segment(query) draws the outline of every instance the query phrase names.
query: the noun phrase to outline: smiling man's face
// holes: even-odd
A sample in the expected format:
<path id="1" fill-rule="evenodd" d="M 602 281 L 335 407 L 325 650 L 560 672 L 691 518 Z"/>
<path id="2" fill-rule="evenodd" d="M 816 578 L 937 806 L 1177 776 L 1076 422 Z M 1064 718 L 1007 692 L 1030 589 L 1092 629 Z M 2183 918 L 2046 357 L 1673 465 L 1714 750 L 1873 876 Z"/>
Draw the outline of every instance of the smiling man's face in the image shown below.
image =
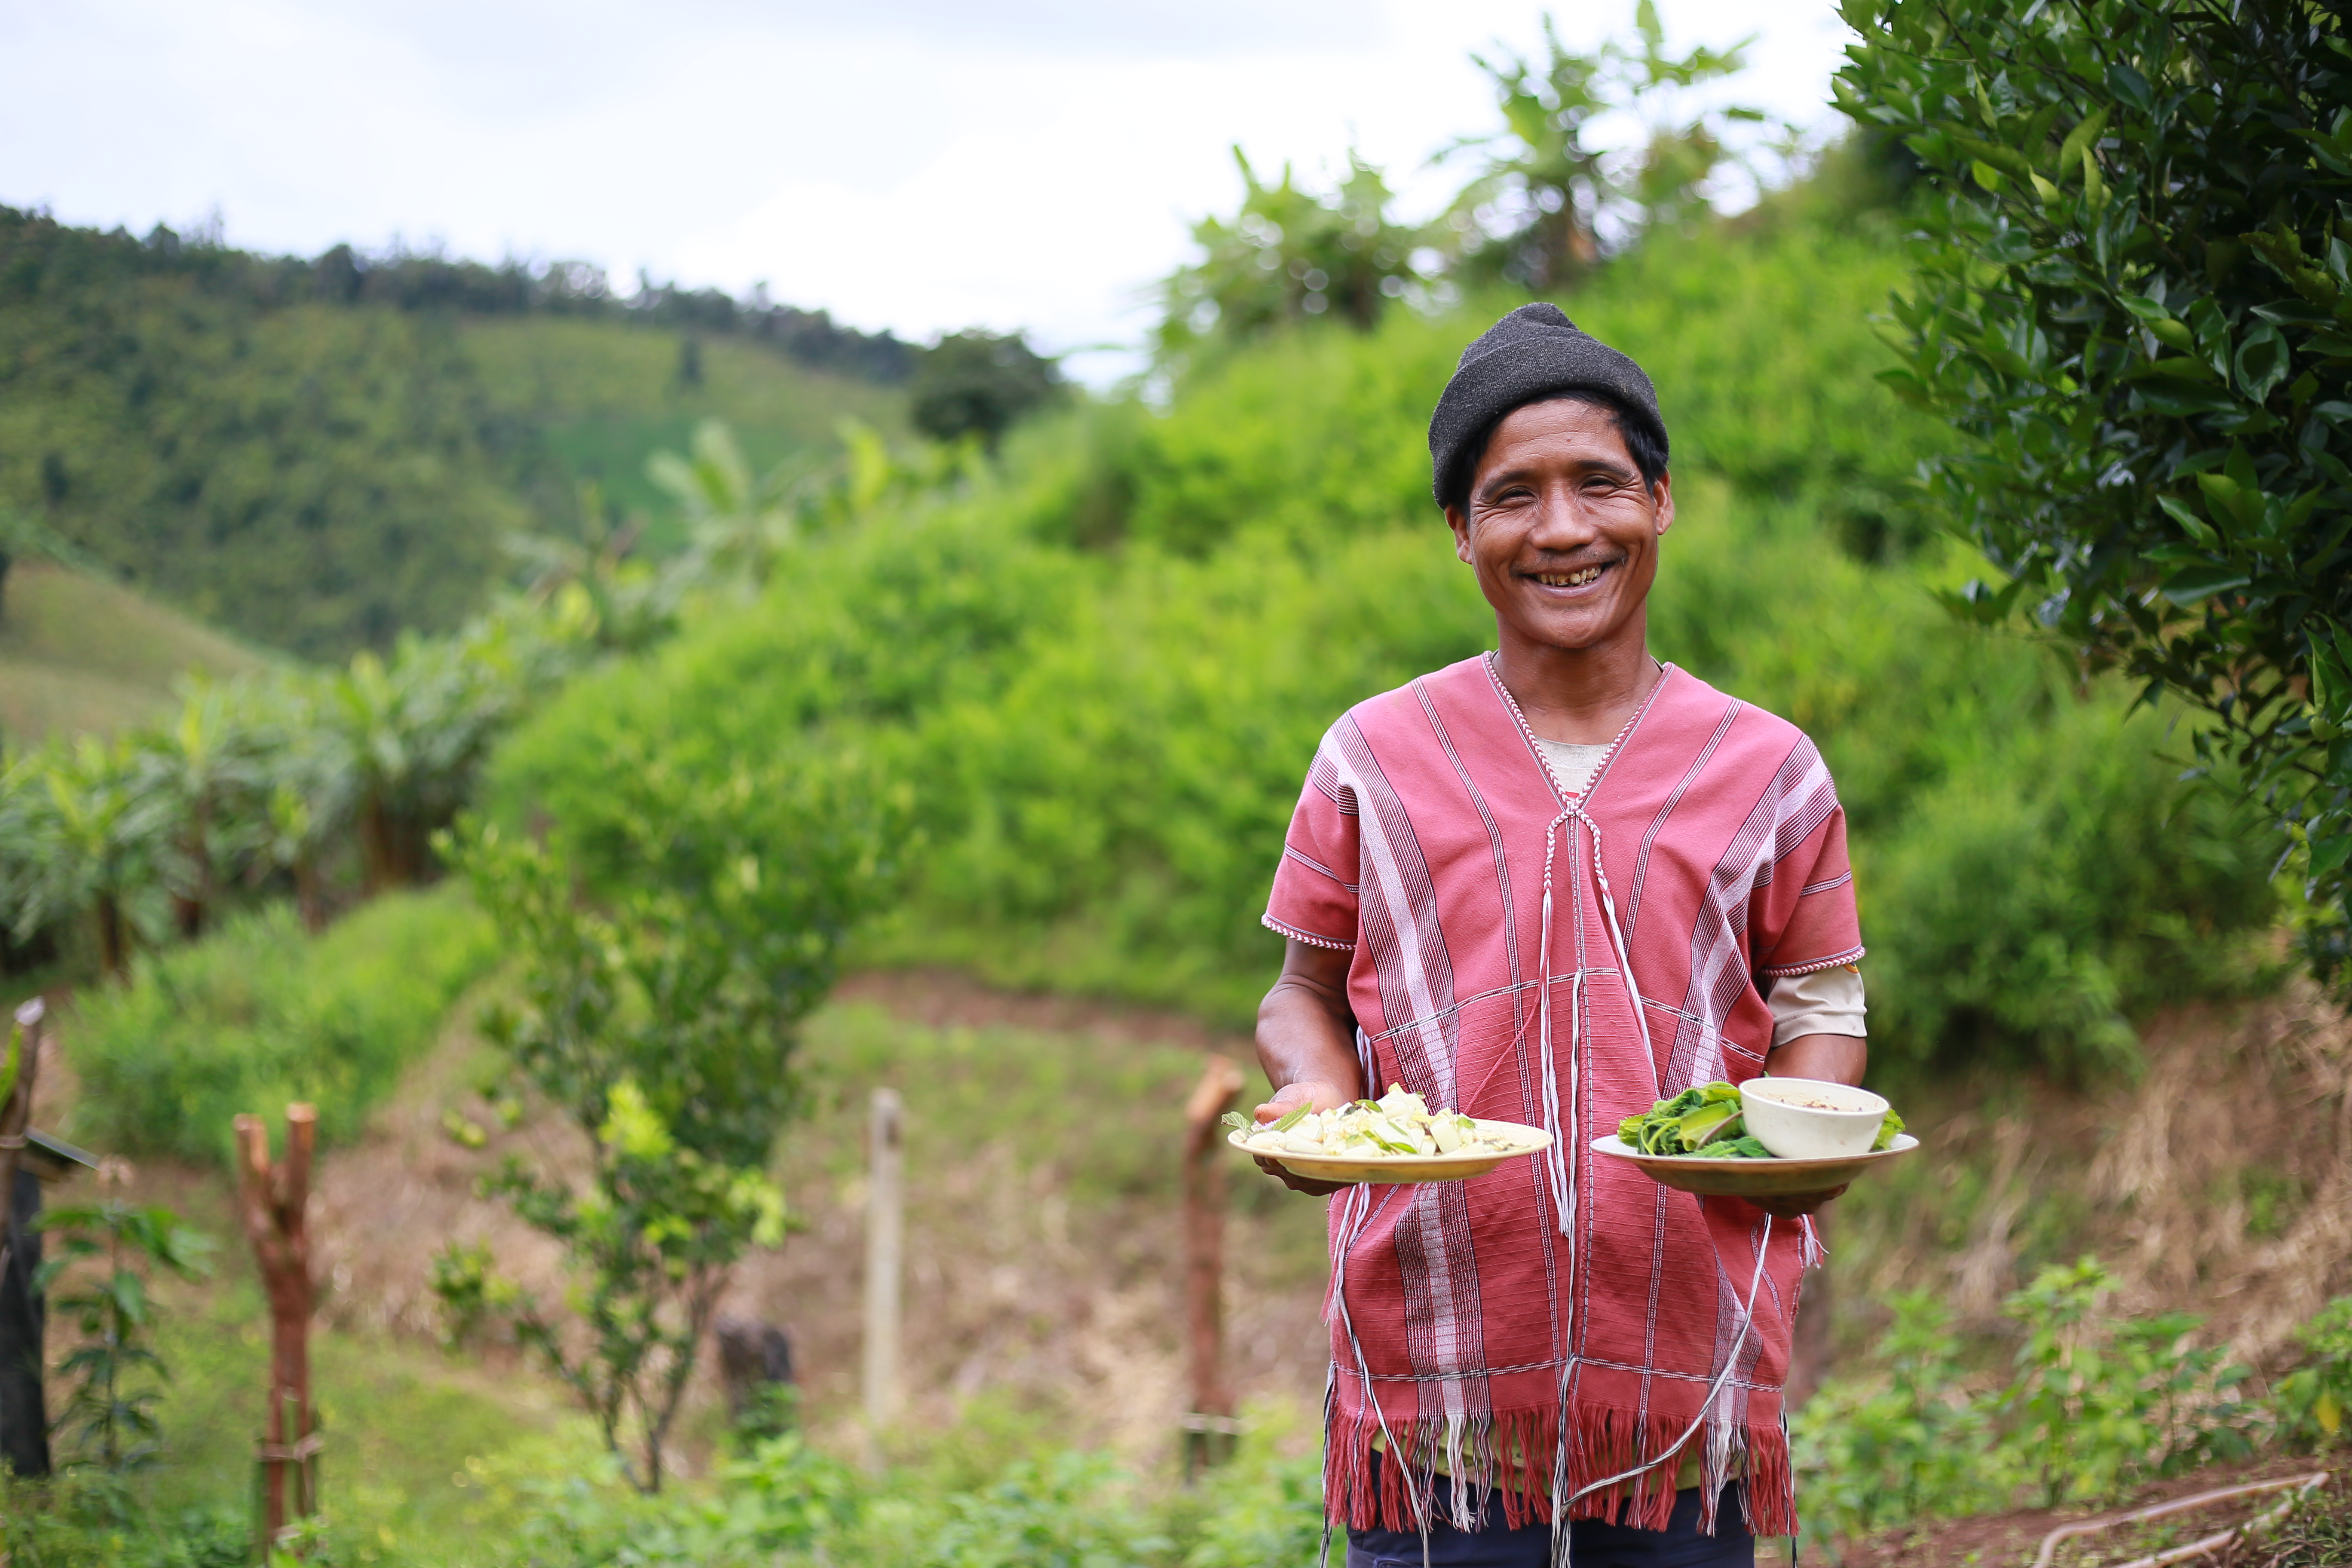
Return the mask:
<path id="1" fill-rule="evenodd" d="M 1465 508 L 1447 508 L 1460 558 L 1473 568 L 1505 631 L 1532 643 L 1577 651 L 1595 648 L 1645 631 L 1644 605 L 1656 572 L 1657 542 L 1675 517 L 1670 485 L 1663 474 L 1654 490 L 1645 485 L 1610 410 L 1586 402 L 1554 399 L 1517 408 L 1498 425 L 1473 476 Z"/>

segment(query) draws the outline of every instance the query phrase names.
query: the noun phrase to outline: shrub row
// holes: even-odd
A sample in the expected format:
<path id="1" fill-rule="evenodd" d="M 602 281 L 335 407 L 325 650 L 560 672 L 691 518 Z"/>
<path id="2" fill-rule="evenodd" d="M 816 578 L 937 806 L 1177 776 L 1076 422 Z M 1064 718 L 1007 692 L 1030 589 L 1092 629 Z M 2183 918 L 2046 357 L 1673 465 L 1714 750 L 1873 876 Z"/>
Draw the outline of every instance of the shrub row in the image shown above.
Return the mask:
<path id="1" fill-rule="evenodd" d="M 233 1117 L 247 1111 L 272 1115 L 295 1100 L 318 1104 L 323 1139 L 349 1140 L 407 1066 L 430 1047 L 458 994 L 496 963 L 499 936 L 455 885 L 430 891 L 383 894 L 313 939 L 283 904 L 237 917 L 206 940 L 152 955 L 123 988 L 84 990 L 68 1021 L 71 1058 L 82 1087 L 72 1133 L 107 1150 L 208 1161 L 228 1157 Z"/>

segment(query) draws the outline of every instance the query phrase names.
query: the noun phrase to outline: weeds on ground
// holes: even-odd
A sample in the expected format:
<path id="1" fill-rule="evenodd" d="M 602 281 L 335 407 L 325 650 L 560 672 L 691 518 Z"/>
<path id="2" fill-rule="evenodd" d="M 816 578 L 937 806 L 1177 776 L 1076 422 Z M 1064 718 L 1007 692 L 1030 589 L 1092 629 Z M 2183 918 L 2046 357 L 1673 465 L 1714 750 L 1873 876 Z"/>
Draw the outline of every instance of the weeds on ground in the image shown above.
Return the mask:
<path id="1" fill-rule="evenodd" d="M 212 1238 L 182 1224 L 176 1212 L 159 1205 L 138 1205 L 110 1195 L 94 1203 L 51 1210 L 37 1223 L 50 1238 L 52 1254 L 36 1273 L 34 1291 L 44 1294 L 65 1275 L 69 1288 L 54 1294 L 48 1305 L 78 1328 L 82 1339 L 57 1368 L 73 1385 L 55 1428 L 74 1437 L 79 1462 L 115 1477 L 152 1461 L 160 1448 L 161 1426 L 152 1408 L 171 1373 L 152 1344 L 152 1309 L 148 1277 L 158 1272 L 192 1279 L 208 1271 L 207 1256 L 215 1245 Z M 120 1162 L 109 1162 L 100 1177 L 114 1188 L 122 1180 Z"/>
<path id="2" fill-rule="evenodd" d="M 2321 1489 L 2301 1501 L 2274 1530 L 2268 1532 L 2241 1559 L 2252 1568 L 2339 1568 L 2352 1562 L 2352 1492 L 2338 1485 Z"/>
<path id="3" fill-rule="evenodd" d="M 2003 1385 L 1969 1387 L 1948 1307 L 1925 1293 L 1895 1298 L 1895 1321 L 1879 1346 L 1881 1375 L 1828 1385 L 1791 1420 L 1801 1504 L 1812 1539 L 1849 1539 L 1914 1520 L 2076 1501 L 2106 1502 L 2145 1481 L 2250 1455 L 2262 1444 L 2324 1442 L 2335 1435 L 2320 1419 L 2322 1401 L 2352 1385 L 2352 1298 L 2335 1303 L 2302 1331 L 2310 1357 L 2265 1403 L 2246 1391 L 2251 1371 L 2195 1340 L 2202 1320 L 2180 1312 L 2132 1321 L 2101 1312 L 2114 1280 L 2089 1258 L 2045 1269 L 2003 1306 L 2023 1334 L 2011 1379 Z"/>
<path id="4" fill-rule="evenodd" d="M 649 1497 L 635 1493 L 613 1474 L 560 1481 L 520 1478 L 514 1484 L 533 1501 L 522 1535 L 525 1560 L 541 1568 L 765 1568 L 782 1563 L 856 1563 L 869 1568 L 1027 1568 L 1037 1563 L 1087 1568 L 1247 1568 L 1314 1563 L 1323 1531 L 1318 1457 L 1284 1457 L 1291 1428 L 1270 1412 L 1260 1412 L 1234 1458 L 1187 1489 L 1156 1485 L 1123 1469 L 1107 1455 L 1046 1446 L 1034 1432 L 1024 1440 L 1002 1412 L 981 1411 L 975 1430 L 996 1435 L 995 1461 L 982 1476 L 969 1473 L 980 1458 L 962 1434 L 943 1433 L 910 1463 L 879 1479 L 864 1476 L 791 1435 L 753 1439 L 721 1467 L 714 1485 Z"/>
<path id="5" fill-rule="evenodd" d="M 2316 1445 L 2335 1441 L 2340 1436 L 2352 1412 L 2352 1297 L 2338 1298 L 2298 1331 L 2297 1338 L 2306 1355 L 2305 1361 L 2279 1382 L 2275 1396 L 2283 1428 L 2290 1437 Z"/>
<path id="6" fill-rule="evenodd" d="M 253 1552 L 252 1521 L 243 1508 L 189 1509 L 164 1515 L 143 1515 L 132 1506 L 119 1479 L 100 1472 L 71 1472 L 52 1479 L 28 1480 L 0 1471 L 0 1552 L 11 1568 L 245 1568 Z"/>

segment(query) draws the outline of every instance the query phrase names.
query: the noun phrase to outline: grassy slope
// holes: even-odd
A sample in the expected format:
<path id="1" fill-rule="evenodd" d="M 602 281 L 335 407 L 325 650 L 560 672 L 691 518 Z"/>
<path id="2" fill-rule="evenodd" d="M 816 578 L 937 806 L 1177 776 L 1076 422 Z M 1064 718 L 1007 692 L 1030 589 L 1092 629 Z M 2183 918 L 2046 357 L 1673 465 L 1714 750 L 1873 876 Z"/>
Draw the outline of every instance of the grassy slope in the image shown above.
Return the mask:
<path id="1" fill-rule="evenodd" d="M 154 717 L 167 706 L 173 679 L 192 671 L 226 678 L 261 668 L 268 658 L 120 584 L 42 562 L 25 562 L 9 571 L 0 611 L 0 733 L 19 743 L 55 733 L 85 731 L 109 732 Z"/>
<path id="2" fill-rule="evenodd" d="M 486 318 L 464 324 L 460 341 L 494 410 L 536 432 L 544 459 L 541 486 L 595 481 L 624 513 L 654 513 L 656 526 L 675 507 L 645 477 L 646 459 L 658 449 L 683 450 L 697 422 L 718 417 L 736 427 L 749 459 L 761 470 L 798 455 L 832 450 L 840 421 L 852 417 L 903 437 L 905 400 L 900 392 L 793 363 L 752 342 L 721 339 L 698 342 L 699 383 L 682 382 L 683 341 L 675 334 L 614 323 L 555 318 Z M 560 515 L 577 501 L 569 492 L 535 497 L 545 510 Z"/>

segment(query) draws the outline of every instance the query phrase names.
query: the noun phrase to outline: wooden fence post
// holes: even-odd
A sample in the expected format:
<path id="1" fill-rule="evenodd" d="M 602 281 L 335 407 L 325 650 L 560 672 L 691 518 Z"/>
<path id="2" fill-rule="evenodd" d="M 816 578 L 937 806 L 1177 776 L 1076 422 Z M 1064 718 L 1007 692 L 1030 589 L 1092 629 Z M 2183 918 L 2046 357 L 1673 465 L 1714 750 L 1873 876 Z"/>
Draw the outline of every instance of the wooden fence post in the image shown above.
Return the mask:
<path id="1" fill-rule="evenodd" d="M 16 1075 L 4 1101 L 0 1101 L 0 1202 L 7 1205 L 4 1214 L 14 1215 L 15 1179 L 27 1140 L 37 1082 L 40 1054 L 45 1034 L 46 1002 L 37 996 L 20 1005 L 13 1016 L 22 1046 Z M 0 1232 L 0 1269 L 5 1269 L 16 1240 L 12 1220 Z"/>
<path id="2" fill-rule="evenodd" d="M 1238 1432 L 1233 1394 L 1224 1376 L 1222 1351 L 1223 1229 L 1225 1162 L 1219 1121 L 1244 1085 L 1243 1070 L 1229 1058 L 1212 1055 L 1185 1107 L 1184 1173 L 1185 1299 L 1192 1392 L 1191 1408 L 1183 1417 L 1184 1470 L 1188 1479 L 1230 1454 Z"/>
<path id="3" fill-rule="evenodd" d="M 238 1115 L 235 1121 L 240 1182 L 240 1214 L 264 1282 L 273 1324 L 267 1436 L 257 1446 L 260 1502 L 260 1533 L 264 1560 L 292 1521 L 310 1515 L 319 1507 L 317 1459 L 320 1442 L 310 1403 L 307 1338 L 315 1293 L 310 1272 L 306 1213 L 318 1116 L 314 1107 L 298 1102 L 287 1108 L 288 1135 L 282 1163 L 272 1167 L 267 1128 L 258 1115 Z"/>
<path id="4" fill-rule="evenodd" d="M 901 1101 L 896 1091 L 884 1087 L 873 1092 L 869 1121 L 865 1308 L 864 1379 L 868 1468 L 881 1468 L 880 1435 L 898 1417 L 903 1397 L 900 1364 L 903 1228 L 903 1138 Z"/>
<path id="5" fill-rule="evenodd" d="M 47 1477 L 51 1472 L 43 1377 L 46 1362 L 42 1335 L 44 1310 L 35 1282 L 40 1259 L 40 1236 L 27 1227 L 41 1207 L 37 1184 L 28 1204 L 18 1203 L 18 1176 L 25 1167 L 46 1026 L 46 1003 L 37 995 L 16 1009 L 13 1021 L 21 1044 L 16 1077 L 0 1109 L 0 1350 L 9 1363 L 0 1367 L 0 1458 L 22 1478 Z"/>

